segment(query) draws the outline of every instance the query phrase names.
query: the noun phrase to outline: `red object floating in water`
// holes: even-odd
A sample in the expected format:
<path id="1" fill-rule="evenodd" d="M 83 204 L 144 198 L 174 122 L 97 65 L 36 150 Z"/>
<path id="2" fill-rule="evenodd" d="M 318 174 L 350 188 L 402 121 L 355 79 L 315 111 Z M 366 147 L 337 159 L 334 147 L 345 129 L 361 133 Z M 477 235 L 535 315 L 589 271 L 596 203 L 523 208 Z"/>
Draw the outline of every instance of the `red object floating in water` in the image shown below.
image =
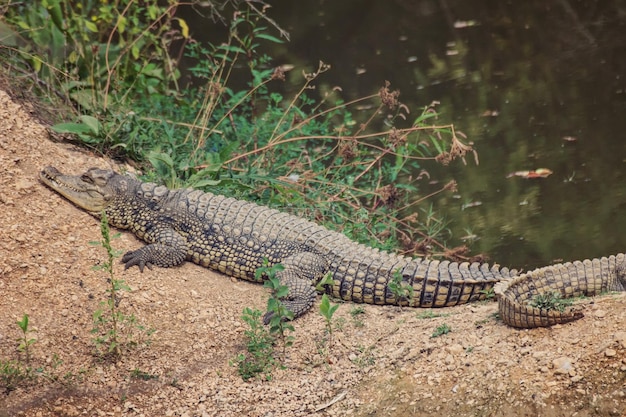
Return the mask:
<path id="1" fill-rule="evenodd" d="M 529 179 L 534 178 L 546 178 L 554 172 L 546 168 L 538 168 L 538 169 L 527 171 L 518 171 L 508 174 L 506 178 L 510 178 L 516 176 Z"/>

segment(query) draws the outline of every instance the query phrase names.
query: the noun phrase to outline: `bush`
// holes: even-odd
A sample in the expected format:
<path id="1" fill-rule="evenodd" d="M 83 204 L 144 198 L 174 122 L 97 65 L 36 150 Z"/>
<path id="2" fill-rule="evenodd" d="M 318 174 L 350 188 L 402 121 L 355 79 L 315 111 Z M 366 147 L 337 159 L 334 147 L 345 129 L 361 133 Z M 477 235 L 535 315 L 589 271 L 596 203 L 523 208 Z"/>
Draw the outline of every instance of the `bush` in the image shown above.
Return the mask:
<path id="1" fill-rule="evenodd" d="M 330 67 L 322 63 L 311 73 L 303 74 L 301 89 L 291 97 L 285 97 L 276 89 L 289 67 L 272 67 L 271 58 L 261 52 L 262 42 L 282 42 L 287 35 L 252 2 L 235 2 L 237 9 L 229 25 L 227 41 L 219 44 L 200 44 L 190 37 L 186 22 L 175 14 L 180 4 L 172 0 L 166 3 L 155 0 L 105 2 L 58 0 L 41 0 L 28 7 L 23 2 L 8 6 L 7 19 L 22 47 L 0 46 L 14 72 L 32 74 L 47 97 L 57 96 L 74 107 L 74 120 L 54 126 L 55 131 L 75 134 L 82 143 L 112 156 L 133 159 L 146 173 L 145 179 L 166 183 L 169 187 L 192 186 L 285 209 L 340 231 L 358 241 L 389 250 L 402 245 L 407 252 L 430 252 L 445 249 L 436 239 L 446 233 L 445 223 L 430 212 L 419 218 L 414 207 L 421 203 L 416 183 L 424 174 L 424 160 L 447 162 L 474 150 L 463 142 L 451 124 L 436 125 L 435 104 L 425 106 L 413 122 L 408 121 L 408 108 L 399 101 L 399 96 L 387 83 L 375 94 L 345 103 L 336 91 L 317 98 L 314 84 Z M 180 85 L 180 70 L 177 66 L 181 53 L 193 64 L 188 68 L 196 83 L 189 86 Z M 235 72 L 246 71 L 247 86 L 235 89 L 232 79 Z M 359 113 L 358 120 L 350 110 L 356 106 L 370 107 L 369 114 Z M 443 186 L 440 191 L 454 189 L 454 182 Z M 211 12 L 221 9 L 214 3 Z"/>

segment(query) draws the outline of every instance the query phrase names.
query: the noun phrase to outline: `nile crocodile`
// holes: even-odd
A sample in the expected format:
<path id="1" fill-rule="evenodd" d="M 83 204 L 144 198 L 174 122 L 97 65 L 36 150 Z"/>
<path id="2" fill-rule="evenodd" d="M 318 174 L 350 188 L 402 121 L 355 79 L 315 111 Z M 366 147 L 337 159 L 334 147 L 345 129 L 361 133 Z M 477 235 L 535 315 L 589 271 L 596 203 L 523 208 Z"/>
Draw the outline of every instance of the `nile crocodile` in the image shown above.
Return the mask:
<path id="1" fill-rule="evenodd" d="M 189 261 L 241 279 L 256 281 L 255 272 L 265 261 L 272 265 L 281 263 L 285 268 L 276 274 L 281 283 L 290 289 L 282 303 L 297 317 L 309 311 L 316 297 L 316 286 L 328 273 L 333 281 L 325 286 L 327 292 L 341 299 L 359 303 L 409 305 L 420 307 L 441 307 L 452 306 L 486 298 L 496 284 L 501 316 L 504 322 L 516 327 L 535 327 L 570 321 L 581 317 L 577 310 L 561 312 L 530 307 L 527 302 L 537 292 L 556 290 L 566 295 L 595 294 L 601 291 L 626 289 L 623 254 L 581 263 L 550 266 L 520 275 L 514 270 L 484 263 L 461 263 L 404 257 L 356 243 L 340 233 L 328 229 L 302 218 L 252 203 L 188 188 L 171 190 L 164 186 L 144 182 L 108 170 L 93 168 L 79 176 L 64 175 L 53 167 L 47 167 L 39 174 L 42 182 L 84 210 L 99 218 L 104 210 L 112 226 L 129 230 L 149 244 L 137 250 L 128 252 L 121 258 L 126 268 L 137 266 L 142 272 L 146 266 L 170 267 Z M 389 287 L 391 282 L 412 287 L 412 298 L 401 297 Z"/>

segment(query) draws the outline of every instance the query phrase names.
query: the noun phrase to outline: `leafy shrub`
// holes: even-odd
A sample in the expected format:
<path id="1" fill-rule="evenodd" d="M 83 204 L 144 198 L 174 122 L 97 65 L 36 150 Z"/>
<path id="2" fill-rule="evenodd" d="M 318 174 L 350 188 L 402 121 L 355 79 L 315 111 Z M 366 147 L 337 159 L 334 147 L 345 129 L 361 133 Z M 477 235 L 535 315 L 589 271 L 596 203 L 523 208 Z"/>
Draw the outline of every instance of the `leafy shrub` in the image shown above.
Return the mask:
<path id="1" fill-rule="evenodd" d="M 436 160 L 445 163 L 474 151 L 451 124 L 437 124 L 436 102 L 424 108 L 411 123 L 408 108 L 399 101 L 399 94 L 386 83 L 377 93 L 345 103 L 339 92 L 331 92 L 317 99 L 315 85 L 331 67 L 321 62 L 313 72 L 303 74 L 301 89 L 292 96 L 282 96 L 279 86 L 289 67 L 272 67 L 271 58 L 261 52 L 263 43 L 284 41 L 288 36 L 252 2 L 233 2 L 237 9 L 228 23 L 228 37 L 220 44 L 201 44 L 190 37 L 186 22 L 175 14 L 181 3 L 171 0 L 166 3 L 155 0 L 105 2 L 58 0 L 41 0 L 30 6 L 20 2 L 8 7 L 7 18 L 23 47 L 0 46 L 14 70 L 33 74 L 49 96 L 58 96 L 75 107 L 76 119 L 54 126 L 58 132 L 76 134 L 81 142 L 104 153 L 134 160 L 146 173 L 146 179 L 162 182 L 171 187 L 192 186 L 285 209 L 340 231 L 357 241 L 385 249 L 403 248 L 407 253 L 444 252 L 444 244 L 439 241 L 447 232 L 445 225 L 431 210 L 419 217 L 415 208 L 428 197 L 418 198 L 417 182 L 425 176 L 423 162 Z M 195 83 L 181 86 L 178 63 L 182 54 L 190 64 L 188 69 Z M 440 191 L 454 189 L 454 182 L 442 186 Z M 352 114 L 357 105 L 370 110 Z"/>

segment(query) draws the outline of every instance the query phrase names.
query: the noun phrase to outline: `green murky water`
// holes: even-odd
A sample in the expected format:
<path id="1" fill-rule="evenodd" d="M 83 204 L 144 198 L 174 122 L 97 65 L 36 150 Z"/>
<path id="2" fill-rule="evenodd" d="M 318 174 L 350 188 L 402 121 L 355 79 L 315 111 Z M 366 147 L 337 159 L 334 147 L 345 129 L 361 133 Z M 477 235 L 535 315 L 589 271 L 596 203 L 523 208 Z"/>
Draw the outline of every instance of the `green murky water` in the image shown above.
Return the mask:
<path id="1" fill-rule="evenodd" d="M 276 46 L 271 53 L 277 64 L 295 64 L 294 73 L 314 69 L 320 59 L 334 68 L 321 78 L 320 89 L 340 85 L 346 98 L 370 94 L 378 90 L 386 79 L 402 92 L 401 99 L 415 111 L 437 99 L 443 120 L 450 120 L 473 141 L 480 155 L 480 165 L 456 163 L 450 167 L 427 166 L 434 176 L 443 180 L 454 178 L 458 183 L 458 193 L 442 195 L 432 203 L 451 222 L 452 244 L 461 244 L 460 238 L 471 233 L 479 238 L 472 246 L 474 252 L 484 252 L 501 264 L 527 269 L 559 259 L 568 260 L 605 255 L 626 250 L 626 115 L 626 4 L 619 1 L 471 1 L 463 0 L 381 1 L 273 0 L 270 15 L 291 34 L 291 42 Z M 513 171 L 549 168 L 554 174 L 542 179 L 506 178 Z M 298 89 L 299 81 L 285 88 Z"/>

